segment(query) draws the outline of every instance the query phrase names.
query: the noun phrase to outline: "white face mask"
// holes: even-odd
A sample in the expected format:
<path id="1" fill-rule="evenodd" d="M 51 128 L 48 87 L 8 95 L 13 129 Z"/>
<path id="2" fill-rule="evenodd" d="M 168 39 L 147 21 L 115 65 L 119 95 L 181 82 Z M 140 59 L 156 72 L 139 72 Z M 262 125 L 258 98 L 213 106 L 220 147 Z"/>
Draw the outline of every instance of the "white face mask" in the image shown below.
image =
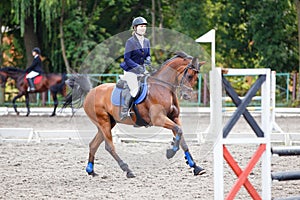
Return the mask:
<path id="1" fill-rule="evenodd" d="M 146 25 L 138 25 L 136 28 L 136 33 L 140 35 L 145 35 L 146 31 Z"/>

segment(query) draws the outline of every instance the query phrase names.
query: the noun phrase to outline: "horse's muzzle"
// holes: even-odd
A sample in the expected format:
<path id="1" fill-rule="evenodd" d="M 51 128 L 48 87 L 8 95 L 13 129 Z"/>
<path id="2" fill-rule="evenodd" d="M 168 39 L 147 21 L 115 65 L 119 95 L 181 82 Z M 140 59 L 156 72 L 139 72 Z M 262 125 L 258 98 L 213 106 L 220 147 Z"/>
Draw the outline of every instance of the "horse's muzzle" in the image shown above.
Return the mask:
<path id="1" fill-rule="evenodd" d="M 185 100 L 190 100 L 191 98 L 192 97 L 188 94 L 182 94 L 182 98 Z"/>

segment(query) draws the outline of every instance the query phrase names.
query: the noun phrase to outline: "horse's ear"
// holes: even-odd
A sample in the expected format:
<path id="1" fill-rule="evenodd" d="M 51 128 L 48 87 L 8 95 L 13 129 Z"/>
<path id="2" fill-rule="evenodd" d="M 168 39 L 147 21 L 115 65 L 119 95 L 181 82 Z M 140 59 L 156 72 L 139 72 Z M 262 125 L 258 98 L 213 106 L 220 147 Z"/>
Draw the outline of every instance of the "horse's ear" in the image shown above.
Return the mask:
<path id="1" fill-rule="evenodd" d="M 200 67 L 206 63 L 206 61 L 200 61 L 199 64 L 199 69 L 200 71 Z"/>
<path id="2" fill-rule="evenodd" d="M 199 63 L 199 67 L 200 67 L 206 63 L 206 61 L 200 61 Z"/>
<path id="3" fill-rule="evenodd" d="M 192 65 L 195 69 L 199 70 L 199 66 L 198 59 L 199 58 L 193 57 L 192 61 Z"/>

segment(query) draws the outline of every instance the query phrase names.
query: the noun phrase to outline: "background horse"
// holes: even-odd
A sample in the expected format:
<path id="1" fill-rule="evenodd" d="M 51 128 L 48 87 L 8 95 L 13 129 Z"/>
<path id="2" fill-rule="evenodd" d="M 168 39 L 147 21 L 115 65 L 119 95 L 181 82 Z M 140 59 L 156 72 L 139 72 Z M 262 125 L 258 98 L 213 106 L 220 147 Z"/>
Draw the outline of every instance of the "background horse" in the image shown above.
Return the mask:
<path id="1" fill-rule="evenodd" d="M 121 121 L 119 115 L 120 107 L 112 104 L 111 97 L 116 84 L 112 83 L 103 84 L 91 89 L 89 80 L 84 76 L 78 75 L 70 78 L 73 82 L 70 84 L 73 88 L 73 101 L 78 101 L 83 95 L 87 94 L 83 104 L 85 112 L 93 123 L 97 126 L 98 131 L 89 145 L 90 149 L 88 163 L 86 170 L 89 175 L 96 175 L 94 171 L 94 162 L 95 154 L 100 144 L 105 140 L 105 149 L 109 152 L 129 178 L 136 177 L 126 163 L 120 158 L 116 151 L 113 143 L 111 130 L 117 123 L 121 123 L 129 125 L 137 125 L 139 118 L 149 126 L 157 126 L 166 128 L 172 130 L 174 136 L 172 144 L 172 148 L 167 150 L 167 159 L 172 158 L 179 149 L 179 145 L 183 149 L 187 163 L 190 167 L 194 168 L 194 175 L 199 175 L 205 173 L 204 169 L 196 165 L 190 153 L 184 138 L 181 126 L 181 122 L 179 117 L 180 111 L 178 99 L 176 93 L 178 87 L 180 90 L 180 96 L 185 99 L 189 99 L 193 90 L 193 86 L 197 83 L 200 65 L 205 63 L 198 63 L 198 59 L 189 56 L 182 52 L 179 52 L 172 58 L 165 62 L 159 70 L 147 78 L 148 90 L 147 97 L 140 104 L 134 105 L 136 111 L 128 118 Z M 72 101 L 66 101 L 64 107 L 70 105 Z"/>
<path id="2" fill-rule="evenodd" d="M 35 84 L 35 88 L 36 90 L 32 92 L 32 91 L 28 92 L 27 89 L 28 89 L 28 85 L 27 81 L 25 77 L 26 73 L 25 71 L 17 68 L 11 67 L 3 67 L 5 68 L 0 68 L 0 76 L 1 86 L 4 87 L 8 77 L 9 77 L 15 80 L 16 86 L 19 91 L 18 92 L 17 96 L 14 97 L 12 101 L 15 112 L 19 115 L 19 113 L 17 110 L 16 100 L 24 95 L 25 95 L 26 101 L 27 112 L 26 116 L 29 116 L 30 112 L 29 99 L 29 93 L 38 93 L 48 91 L 49 88 L 51 92 L 51 93 L 54 103 L 54 109 L 51 115 L 51 116 L 55 116 L 56 114 L 56 109 L 58 105 L 57 93 L 61 93 L 65 98 L 66 94 L 66 88 L 65 86 L 66 74 L 43 74 L 42 77 L 41 81 L 39 83 Z"/>

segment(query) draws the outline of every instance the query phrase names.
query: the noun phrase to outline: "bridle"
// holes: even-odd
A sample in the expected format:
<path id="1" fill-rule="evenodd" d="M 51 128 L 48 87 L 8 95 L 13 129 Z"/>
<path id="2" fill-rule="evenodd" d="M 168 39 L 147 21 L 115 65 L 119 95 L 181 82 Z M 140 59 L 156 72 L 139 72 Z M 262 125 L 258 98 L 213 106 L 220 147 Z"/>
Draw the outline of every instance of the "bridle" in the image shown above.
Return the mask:
<path id="1" fill-rule="evenodd" d="M 185 68 L 183 72 L 183 75 L 181 79 L 180 78 L 180 82 L 178 81 L 179 77 L 182 73 L 178 73 L 176 77 L 177 82 L 179 82 L 179 84 L 174 86 L 174 85 L 160 79 L 152 76 L 150 77 L 170 87 L 172 91 L 176 91 L 179 87 L 180 93 L 181 93 L 183 89 L 187 90 L 188 91 L 193 91 L 193 88 L 184 84 L 184 80 L 186 79 L 185 77 L 189 69 L 191 69 L 197 73 L 198 75 L 199 71 L 200 70 L 198 70 L 192 66 L 192 63 L 189 63 Z"/>
<path id="2" fill-rule="evenodd" d="M 180 83 L 177 87 L 181 89 L 179 89 L 180 93 L 181 93 L 183 89 L 187 90 L 188 91 L 193 91 L 193 88 L 184 84 L 184 80 L 186 80 L 186 76 L 189 69 L 191 69 L 196 72 L 197 75 L 199 72 L 199 70 L 193 67 L 191 63 L 189 63 L 187 67 L 184 69 L 182 79 L 181 77 Z M 177 75 L 176 79 L 178 80 L 179 76 L 181 73 Z"/>

